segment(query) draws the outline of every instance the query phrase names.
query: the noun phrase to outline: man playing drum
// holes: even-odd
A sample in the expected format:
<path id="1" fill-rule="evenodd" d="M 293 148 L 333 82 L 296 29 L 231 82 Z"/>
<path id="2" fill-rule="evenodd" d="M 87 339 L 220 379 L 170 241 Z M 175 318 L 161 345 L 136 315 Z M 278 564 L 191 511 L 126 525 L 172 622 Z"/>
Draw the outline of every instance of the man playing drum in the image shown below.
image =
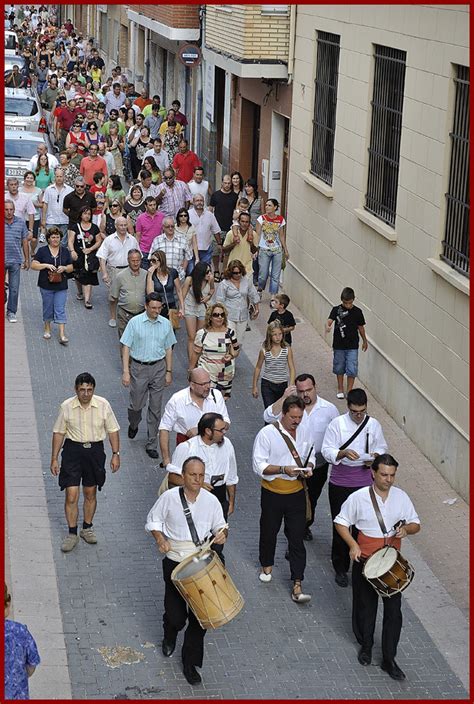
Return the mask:
<path id="1" fill-rule="evenodd" d="M 172 582 L 171 575 L 175 567 L 187 557 L 196 551 L 196 547 L 191 538 L 191 533 L 179 494 L 181 487 L 174 487 L 161 495 L 149 512 L 145 528 L 155 538 L 159 551 L 165 555 L 162 563 L 165 586 L 164 605 L 165 609 L 163 618 L 164 636 L 162 643 L 162 652 L 167 658 L 174 652 L 178 632 L 188 623 L 181 652 L 184 676 L 191 685 L 201 683 L 201 677 L 195 666 L 202 667 L 205 631 Z M 221 506 L 217 498 L 208 491 L 202 490 L 206 468 L 200 458 L 191 456 L 183 463 L 182 472 L 184 487 L 184 497 L 187 503 L 198 538 L 201 542 L 211 533 L 216 534 L 215 543 L 224 544 L 228 532 L 223 529 L 226 525 Z"/>
<path id="2" fill-rule="evenodd" d="M 378 592 L 363 574 L 364 563 L 375 552 L 387 544 L 399 550 L 402 537 L 418 533 L 420 529 L 420 520 L 410 499 L 404 491 L 393 486 L 395 479 L 398 462 L 389 454 L 381 454 L 374 461 L 371 468 L 373 483 L 372 487 L 364 487 L 351 494 L 342 505 L 340 512 L 334 519 L 335 529 L 348 546 L 353 563 L 352 576 L 353 601 L 352 618 L 353 631 L 361 647 L 358 654 L 358 660 L 363 665 L 371 664 L 373 640 L 378 604 Z M 382 661 L 381 667 L 395 680 L 405 680 L 405 674 L 397 664 L 395 658 L 402 625 L 401 602 L 401 591 L 383 598 Z M 358 530 L 357 541 L 351 536 L 350 528 L 354 524 Z M 381 523 L 375 511 L 374 499 L 380 513 Z M 385 537 L 381 526 L 385 526 L 386 532 Z"/>

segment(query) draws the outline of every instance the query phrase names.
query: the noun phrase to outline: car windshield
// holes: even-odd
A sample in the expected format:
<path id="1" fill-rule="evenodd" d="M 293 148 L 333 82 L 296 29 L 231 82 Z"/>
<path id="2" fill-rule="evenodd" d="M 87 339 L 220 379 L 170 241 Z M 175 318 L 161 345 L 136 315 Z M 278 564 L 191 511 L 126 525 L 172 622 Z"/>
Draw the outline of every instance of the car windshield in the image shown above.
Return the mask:
<path id="1" fill-rule="evenodd" d="M 16 40 L 14 35 L 5 35 L 5 49 L 9 50 L 13 50 L 16 49 Z"/>
<path id="2" fill-rule="evenodd" d="M 25 160 L 30 160 L 32 156 L 36 154 L 36 151 L 39 141 L 14 139 L 7 138 L 5 141 L 5 158 Z"/>
<path id="3" fill-rule="evenodd" d="M 5 96 L 5 114 L 8 115 L 27 117 L 37 114 L 38 110 L 38 106 L 34 100 L 7 96 Z"/>

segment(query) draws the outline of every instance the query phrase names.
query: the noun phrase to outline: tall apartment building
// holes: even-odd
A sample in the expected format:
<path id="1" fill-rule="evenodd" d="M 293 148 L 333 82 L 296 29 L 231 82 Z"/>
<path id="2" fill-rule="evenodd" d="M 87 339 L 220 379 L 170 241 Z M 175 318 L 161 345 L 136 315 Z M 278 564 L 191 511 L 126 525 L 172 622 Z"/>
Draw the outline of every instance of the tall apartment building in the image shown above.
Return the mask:
<path id="1" fill-rule="evenodd" d="M 352 286 L 366 317 L 369 351 L 359 355 L 359 377 L 462 497 L 468 498 L 468 452 L 469 217 L 469 7 L 460 5 L 346 5 L 301 5 L 297 8 L 287 229 L 291 258 L 285 272 L 285 288 L 309 321 L 322 333 L 331 306 L 338 303 L 342 287 Z"/>

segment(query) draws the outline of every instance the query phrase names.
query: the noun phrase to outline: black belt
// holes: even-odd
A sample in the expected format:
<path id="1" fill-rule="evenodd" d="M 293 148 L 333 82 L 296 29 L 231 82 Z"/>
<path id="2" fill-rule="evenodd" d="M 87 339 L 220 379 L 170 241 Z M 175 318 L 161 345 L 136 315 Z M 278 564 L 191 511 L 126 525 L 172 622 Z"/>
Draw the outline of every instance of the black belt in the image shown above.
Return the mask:
<path id="1" fill-rule="evenodd" d="M 99 445 L 103 446 L 103 441 L 87 442 L 84 443 L 68 439 L 67 438 L 65 442 L 71 443 L 82 447 L 87 449 L 93 447 L 91 446 Z"/>
<path id="2" fill-rule="evenodd" d="M 163 361 L 164 358 L 152 361 L 147 362 L 138 360 L 132 357 L 131 360 L 141 365 L 153 365 L 159 362 L 159 361 Z"/>
<path id="3" fill-rule="evenodd" d="M 128 268 L 128 265 L 122 266 L 114 266 L 110 265 L 111 268 L 118 269 L 123 269 Z"/>

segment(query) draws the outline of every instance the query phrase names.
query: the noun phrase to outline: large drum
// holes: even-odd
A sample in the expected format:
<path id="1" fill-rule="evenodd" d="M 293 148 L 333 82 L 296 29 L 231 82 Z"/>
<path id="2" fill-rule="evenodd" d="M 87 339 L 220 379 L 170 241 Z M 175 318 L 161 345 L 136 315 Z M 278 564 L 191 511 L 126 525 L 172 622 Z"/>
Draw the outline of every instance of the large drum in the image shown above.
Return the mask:
<path id="1" fill-rule="evenodd" d="M 216 628 L 228 622 L 238 614 L 244 605 L 244 601 L 224 566 L 215 552 L 211 550 L 186 558 L 173 571 L 171 577 L 174 584 L 193 612 L 203 629 Z"/>
<path id="2" fill-rule="evenodd" d="M 390 597 L 402 591 L 408 587 L 414 576 L 415 572 L 413 567 L 400 553 L 397 549 L 391 546 L 385 546 L 374 552 L 367 560 L 363 568 L 363 575 L 378 593 L 381 597 Z"/>

